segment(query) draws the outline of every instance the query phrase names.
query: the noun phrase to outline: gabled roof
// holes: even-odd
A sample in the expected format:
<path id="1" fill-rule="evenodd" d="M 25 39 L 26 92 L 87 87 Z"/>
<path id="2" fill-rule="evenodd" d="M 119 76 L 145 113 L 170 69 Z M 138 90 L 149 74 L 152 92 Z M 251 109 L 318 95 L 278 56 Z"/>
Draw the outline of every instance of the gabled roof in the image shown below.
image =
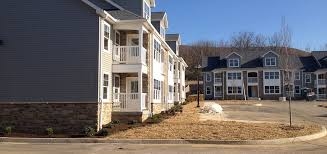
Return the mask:
<path id="1" fill-rule="evenodd" d="M 327 51 L 312 51 L 312 55 L 319 63 L 321 68 L 327 68 Z"/>
<path id="2" fill-rule="evenodd" d="M 227 58 L 231 56 L 231 55 L 235 54 L 242 58 L 242 56 L 236 52 L 233 52 L 231 53 L 224 58 Z"/>
<path id="3" fill-rule="evenodd" d="M 279 53 L 278 55 L 277 53 L 273 51 L 269 51 L 267 52 L 263 55 L 261 56 L 264 57 L 268 54 L 271 53 L 272 53 L 279 57 Z"/>
<path id="4" fill-rule="evenodd" d="M 168 28 L 168 20 L 167 13 L 165 12 L 152 12 L 151 15 L 151 20 L 154 21 L 163 21 L 165 28 Z"/>
<path id="5" fill-rule="evenodd" d="M 144 18 L 128 11 L 124 10 L 111 10 L 107 12 L 115 18 L 121 20 L 131 20 L 142 19 Z"/>
<path id="6" fill-rule="evenodd" d="M 180 39 L 180 34 L 166 34 L 165 38 L 167 42 L 168 41 L 179 41 Z"/>
<path id="7" fill-rule="evenodd" d="M 223 63 L 220 58 L 221 57 L 208 57 L 208 62 L 207 66 L 202 69 L 204 72 L 212 71 L 213 70 L 218 68 L 222 68 L 224 66 L 222 65 Z"/>
<path id="8" fill-rule="evenodd" d="M 319 65 L 313 56 L 308 56 L 306 57 L 299 57 L 300 60 L 302 64 L 302 68 L 300 69 L 302 69 L 306 72 L 312 72 L 316 71 L 319 67 Z"/>

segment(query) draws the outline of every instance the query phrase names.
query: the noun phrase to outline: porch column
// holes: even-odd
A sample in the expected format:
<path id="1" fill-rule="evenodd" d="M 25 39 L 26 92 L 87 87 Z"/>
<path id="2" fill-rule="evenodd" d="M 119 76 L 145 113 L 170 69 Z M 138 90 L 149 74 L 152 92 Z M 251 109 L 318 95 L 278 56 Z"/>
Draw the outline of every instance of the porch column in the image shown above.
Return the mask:
<path id="1" fill-rule="evenodd" d="M 143 45 L 143 28 L 142 26 L 139 30 L 139 54 L 141 64 L 142 62 L 142 58 L 146 58 L 141 56 L 144 56 L 142 55 Z"/>
<path id="2" fill-rule="evenodd" d="M 320 99 L 319 96 L 320 98 L 319 93 L 319 83 L 318 79 L 319 73 L 315 73 L 316 79 L 316 86 L 313 87 L 316 87 L 316 97 L 317 95 L 319 100 Z M 310 75 L 311 75 L 311 74 L 310 73 Z"/>
<path id="3" fill-rule="evenodd" d="M 143 108 L 143 104 L 146 103 L 141 101 L 143 101 L 142 96 L 142 89 L 143 91 L 142 85 L 142 81 L 143 83 L 142 78 L 142 72 L 138 72 L 138 90 L 139 94 L 140 106 L 140 110 L 141 112 Z"/>

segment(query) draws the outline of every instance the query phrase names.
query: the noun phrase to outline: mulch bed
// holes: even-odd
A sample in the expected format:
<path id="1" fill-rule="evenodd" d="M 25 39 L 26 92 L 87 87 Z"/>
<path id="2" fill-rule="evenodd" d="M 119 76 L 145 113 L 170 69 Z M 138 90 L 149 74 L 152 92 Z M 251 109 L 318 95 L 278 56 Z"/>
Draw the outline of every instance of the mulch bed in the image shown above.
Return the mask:
<path id="1" fill-rule="evenodd" d="M 166 118 L 161 122 L 156 124 L 146 124 L 148 123 L 132 125 L 119 124 L 109 129 L 110 134 L 109 139 L 194 139 L 217 140 L 262 140 L 282 138 L 287 138 L 308 135 L 318 132 L 322 129 L 316 125 L 305 125 L 289 127 L 287 125 L 271 123 L 247 123 L 228 121 L 199 121 L 199 108 L 196 108 L 196 102 L 183 106 L 184 110 L 183 113 L 178 113 L 177 115 Z"/>

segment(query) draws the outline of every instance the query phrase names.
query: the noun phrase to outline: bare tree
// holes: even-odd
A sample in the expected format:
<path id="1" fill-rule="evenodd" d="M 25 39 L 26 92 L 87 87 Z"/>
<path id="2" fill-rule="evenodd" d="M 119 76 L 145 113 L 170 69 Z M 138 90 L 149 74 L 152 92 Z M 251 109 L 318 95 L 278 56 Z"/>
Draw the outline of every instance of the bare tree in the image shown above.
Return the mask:
<path id="1" fill-rule="evenodd" d="M 231 46 L 235 48 L 240 51 L 244 51 L 249 49 L 254 46 L 255 34 L 252 32 L 240 32 L 236 34 L 235 34 L 232 36 L 230 42 L 231 40 Z"/>

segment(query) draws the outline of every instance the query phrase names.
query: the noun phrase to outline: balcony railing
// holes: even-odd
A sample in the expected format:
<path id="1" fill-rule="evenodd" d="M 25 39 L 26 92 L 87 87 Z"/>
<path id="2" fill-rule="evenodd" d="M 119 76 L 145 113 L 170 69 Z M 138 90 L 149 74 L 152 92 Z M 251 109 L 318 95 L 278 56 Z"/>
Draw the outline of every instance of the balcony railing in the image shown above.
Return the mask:
<path id="1" fill-rule="evenodd" d="M 318 79 L 318 85 L 326 85 L 326 79 Z"/>
<path id="2" fill-rule="evenodd" d="M 222 97 L 223 94 L 220 90 L 219 92 L 215 92 L 214 95 L 216 97 Z"/>
<path id="3" fill-rule="evenodd" d="M 143 47 L 141 48 L 138 46 L 115 46 L 113 58 L 113 60 L 119 62 L 119 63 L 132 64 L 137 64 L 139 63 L 146 64 L 146 56 L 147 50 L 144 48 Z"/>
<path id="4" fill-rule="evenodd" d="M 215 84 L 220 83 L 222 83 L 222 78 L 215 78 L 214 81 Z"/>
<path id="5" fill-rule="evenodd" d="M 248 83 L 258 83 L 258 78 L 256 77 L 248 77 Z"/>
<path id="6" fill-rule="evenodd" d="M 141 97 L 139 93 L 115 93 L 117 94 L 113 94 L 113 111 L 127 112 L 138 111 L 142 111 L 142 110 L 147 108 L 146 104 L 147 100 L 147 94 L 142 92 Z"/>
<path id="7" fill-rule="evenodd" d="M 325 94 L 317 94 L 317 99 L 319 100 L 326 99 L 327 97 L 327 95 Z"/>

